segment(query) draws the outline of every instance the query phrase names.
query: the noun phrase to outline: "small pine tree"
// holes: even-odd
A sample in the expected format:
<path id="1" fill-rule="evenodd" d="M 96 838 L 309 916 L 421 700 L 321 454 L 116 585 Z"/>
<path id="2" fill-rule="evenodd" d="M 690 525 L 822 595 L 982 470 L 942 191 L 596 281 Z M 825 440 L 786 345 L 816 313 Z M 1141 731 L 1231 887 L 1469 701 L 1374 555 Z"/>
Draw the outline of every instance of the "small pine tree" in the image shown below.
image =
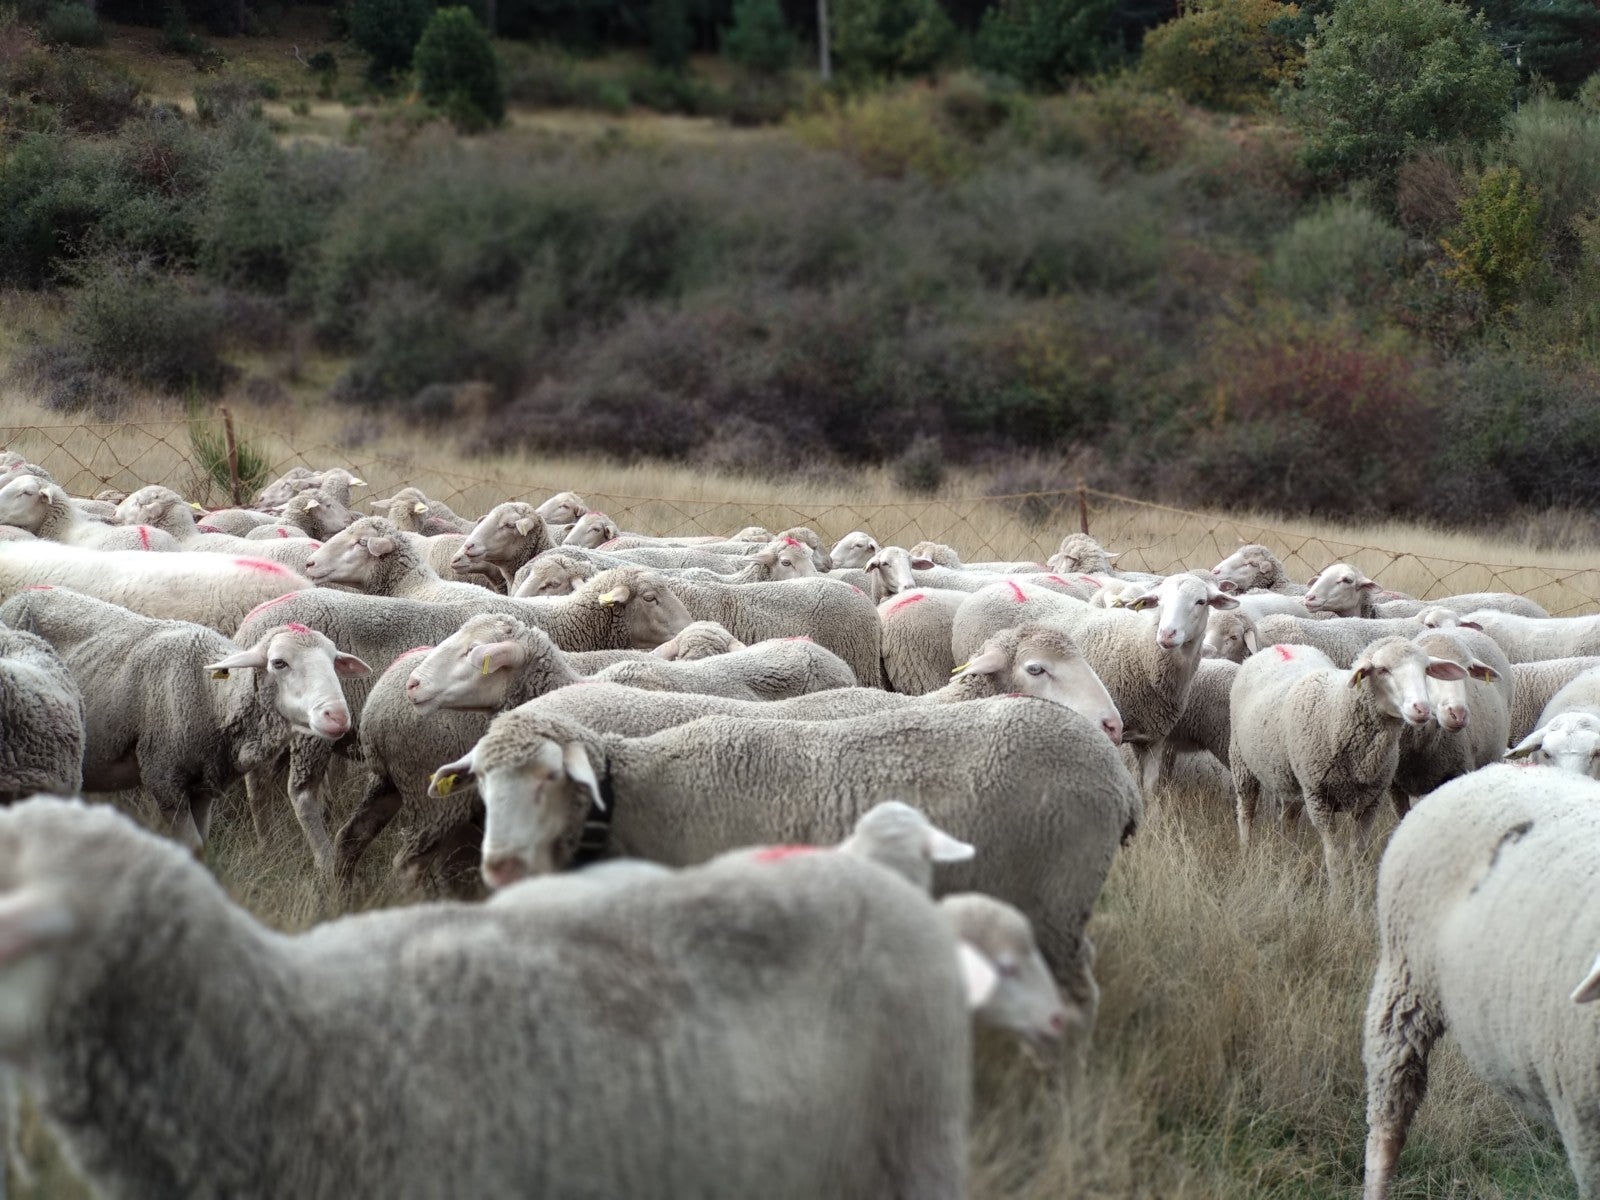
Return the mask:
<path id="1" fill-rule="evenodd" d="M 723 50 L 727 57 L 753 71 L 762 74 L 779 74 L 790 66 L 796 54 L 796 40 L 786 25 L 778 0 L 735 0 L 732 23 L 723 37 Z"/>
<path id="2" fill-rule="evenodd" d="M 1002 0 L 986 12 L 974 43 L 974 58 L 982 68 L 1007 76 L 1033 89 L 1060 90 L 1074 77 L 1104 68 L 1115 56 L 1113 49 L 1117 11 L 1116 0 Z"/>
<path id="3" fill-rule="evenodd" d="M 842 70 L 858 78 L 931 73 L 951 52 L 959 35 L 937 0 L 835 0 L 832 47 Z"/>
<path id="4" fill-rule="evenodd" d="M 370 81 L 381 84 L 410 69 L 415 48 L 427 25 L 433 9 L 432 0 L 354 0 L 349 13 L 350 36 L 353 43 L 369 57 L 367 72 Z"/>
<path id="5" fill-rule="evenodd" d="M 498 64 L 486 32 L 466 7 L 450 7 L 435 12 L 417 44 L 414 59 L 418 91 L 424 100 L 450 114 L 459 125 L 471 129 L 502 123 L 505 112 L 505 94 Z"/>

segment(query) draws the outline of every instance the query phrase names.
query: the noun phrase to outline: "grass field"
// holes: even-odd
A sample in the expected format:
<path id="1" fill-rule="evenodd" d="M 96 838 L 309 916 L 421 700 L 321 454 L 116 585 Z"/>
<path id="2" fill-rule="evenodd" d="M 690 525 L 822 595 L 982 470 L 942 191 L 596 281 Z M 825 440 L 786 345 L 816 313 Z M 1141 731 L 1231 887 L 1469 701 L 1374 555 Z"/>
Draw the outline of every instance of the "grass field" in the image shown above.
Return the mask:
<path id="1" fill-rule="evenodd" d="M 1370 899 L 1353 910 L 1327 902 L 1320 880 L 1320 848 L 1308 829 L 1291 839 L 1268 834 L 1245 856 L 1237 848 L 1226 776 L 1192 771 L 1171 784 L 1160 825 L 1144 830 L 1119 857 L 1091 927 L 1103 999 L 1083 1094 L 1068 1098 L 1009 1044 L 985 1040 L 980 1057 L 973 1194 L 986 1200 L 1041 1197 L 1302 1200 L 1353 1196 L 1359 1188 L 1364 1128 L 1359 1024 L 1376 952 Z M 447 497 L 474 511 L 495 497 L 572 487 L 592 497 L 673 497 L 672 511 L 635 499 L 628 510 L 642 519 L 678 511 L 727 529 L 810 514 L 831 538 L 859 524 L 876 531 L 895 512 L 908 524 L 948 521 L 949 540 L 975 558 L 974 542 L 1008 555 L 1047 545 L 1069 526 L 1065 518 L 1031 526 L 1000 501 L 908 497 L 881 474 L 781 484 L 659 466 L 470 455 L 447 440 L 375 428 L 355 447 L 337 417 L 309 405 L 278 415 L 239 410 L 241 430 L 262 445 L 299 448 L 312 462 L 341 457 L 361 466 L 378 492 L 405 478 L 458 491 Z M 1527 1123 L 1469 1076 L 1448 1043 L 1436 1054 L 1433 1086 L 1404 1156 L 1397 1197 L 1485 1200 L 1575 1195 L 1557 1139 Z M 332 914 L 286 805 L 265 847 L 237 808 L 220 813 L 210 862 L 236 898 L 273 925 L 293 930 Z M 1417 556 L 1415 570 L 1444 557 L 1472 564 L 1451 576 L 1451 590 L 1470 590 L 1499 577 L 1486 563 L 1527 563 L 1552 575 L 1583 567 L 1582 554 L 1534 555 L 1522 544 L 1396 525 L 1365 529 L 1305 524 L 1293 534 L 1315 544 L 1383 547 Z M 1252 521 L 1116 505 L 1097 498 L 1090 514 L 1096 530 L 1112 524 L 1137 565 L 1171 552 L 1192 565 L 1215 562 L 1217 544 L 1198 536 L 1195 522 L 1208 522 L 1213 540 L 1261 528 Z M 177 413 L 152 408 L 143 427 L 77 431 L 142 478 L 187 484 L 196 474 Z M 34 452 L 71 439 L 67 422 L 14 391 L 0 399 L 0 442 Z M 81 1196 L 37 1126 L 28 1125 L 23 1145 L 37 1176 L 23 1196 Z M 367 855 L 358 908 L 407 900 L 385 875 L 397 830 Z M 348 780 L 333 799 L 336 820 L 354 799 Z M 971 477 L 956 490 L 981 493 L 985 480 Z"/>

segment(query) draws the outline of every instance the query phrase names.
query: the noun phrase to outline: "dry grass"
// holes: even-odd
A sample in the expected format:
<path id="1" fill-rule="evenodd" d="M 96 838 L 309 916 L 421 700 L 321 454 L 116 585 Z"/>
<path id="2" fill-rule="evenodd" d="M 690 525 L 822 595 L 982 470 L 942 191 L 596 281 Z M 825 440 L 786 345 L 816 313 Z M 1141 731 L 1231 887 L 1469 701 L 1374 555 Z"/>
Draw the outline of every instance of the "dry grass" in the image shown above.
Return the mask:
<path id="1" fill-rule="evenodd" d="M 1307 830 L 1289 840 L 1268 832 L 1248 856 L 1237 850 L 1226 781 L 1214 772 L 1175 785 L 1160 827 L 1145 830 L 1119 858 L 1091 928 L 1099 949 L 1100 1024 L 1082 1095 L 1071 1103 L 1007 1044 L 985 1044 L 980 1060 L 973 1195 L 991 1200 L 1043 1197 L 1292 1200 L 1347 1197 L 1358 1190 L 1364 1133 L 1359 1024 L 1376 952 L 1369 899 L 1354 911 L 1328 903 L 1321 884 L 1319 846 Z M 668 465 L 469 455 L 445 437 L 423 440 L 299 399 L 270 414 L 238 406 L 241 432 L 276 460 L 349 461 L 373 483 L 373 495 L 410 479 L 473 513 L 509 495 L 536 497 L 573 485 L 636 527 L 729 530 L 754 521 L 777 528 L 802 519 L 834 537 L 860 524 L 890 541 L 943 536 L 970 556 L 1045 552 L 1072 522 L 1061 514 L 1030 524 L 1004 503 L 953 495 L 929 500 L 900 493 L 884 473 L 785 483 L 713 475 Z M 1420 587 L 1402 572 L 1453 559 L 1452 591 L 1488 586 L 1507 575 L 1486 564 L 1527 562 L 1553 598 L 1566 571 L 1590 587 L 1574 601 L 1592 610 L 1594 577 L 1577 555 L 1528 555 L 1520 546 L 1400 524 L 1362 530 L 1320 524 L 1267 536 L 1256 522 L 1095 500 L 1091 524 L 1138 566 L 1213 562 L 1242 536 L 1289 548 L 1298 537 L 1305 574 L 1351 547 L 1386 547 L 1350 555 L 1393 585 Z M 1466 1200 L 1575 1194 L 1558 1142 L 1488 1094 L 1447 1046 L 1436 1055 L 1434 1086 L 1404 1157 L 1397 1197 Z M 152 407 L 142 428 L 77 428 L 14 391 L 0 396 L 0 441 L 41 457 L 81 491 L 104 479 L 122 485 L 159 479 L 201 488 L 184 429 L 171 412 Z M 286 810 L 264 849 L 241 813 L 223 810 L 211 862 L 234 896 L 275 926 L 301 928 L 332 913 Z M 81 1195 L 35 1126 L 26 1141 L 39 1178 L 25 1196 Z M 368 855 L 358 908 L 405 899 L 385 876 L 394 833 Z M 355 797 L 348 781 L 333 802 L 339 820 Z M 985 481 L 971 477 L 961 491 L 980 493 Z"/>

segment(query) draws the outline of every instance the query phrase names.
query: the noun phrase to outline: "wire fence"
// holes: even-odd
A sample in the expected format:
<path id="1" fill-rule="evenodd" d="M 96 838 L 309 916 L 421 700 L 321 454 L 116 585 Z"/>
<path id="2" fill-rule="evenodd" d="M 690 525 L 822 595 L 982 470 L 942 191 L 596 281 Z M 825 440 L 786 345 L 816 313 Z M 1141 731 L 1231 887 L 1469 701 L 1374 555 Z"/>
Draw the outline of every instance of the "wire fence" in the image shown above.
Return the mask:
<path id="1" fill-rule="evenodd" d="M 996 559 L 1045 561 L 1066 533 L 1086 528 L 1128 568 L 1161 573 L 1214 565 L 1244 543 L 1263 543 L 1283 560 L 1290 577 L 1305 583 L 1330 562 L 1349 561 L 1389 588 L 1425 598 L 1481 591 L 1507 591 L 1530 596 L 1556 616 L 1600 612 L 1600 566 L 1593 555 L 1556 554 L 1539 563 L 1531 553 L 1518 562 L 1376 545 L 1330 534 L 1162 505 L 1088 488 L 1029 493 L 866 502 L 825 495 L 805 497 L 710 495 L 693 498 L 631 495 L 586 487 L 574 478 L 516 479 L 446 469 L 422 456 L 400 457 L 326 443 L 296 444 L 274 430 L 208 417 L 182 421 L 0 427 L 0 444 L 43 466 L 69 491 L 80 496 L 162 483 L 209 507 L 249 499 L 255 490 L 293 466 L 343 466 L 367 481 L 370 497 L 384 497 L 404 486 L 415 486 L 466 516 L 476 516 L 505 499 L 540 501 L 557 491 L 574 490 L 626 530 L 663 536 L 726 535 L 754 523 L 774 530 L 807 525 L 829 541 L 861 528 L 885 545 L 932 541 L 952 545 L 967 562 Z"/>

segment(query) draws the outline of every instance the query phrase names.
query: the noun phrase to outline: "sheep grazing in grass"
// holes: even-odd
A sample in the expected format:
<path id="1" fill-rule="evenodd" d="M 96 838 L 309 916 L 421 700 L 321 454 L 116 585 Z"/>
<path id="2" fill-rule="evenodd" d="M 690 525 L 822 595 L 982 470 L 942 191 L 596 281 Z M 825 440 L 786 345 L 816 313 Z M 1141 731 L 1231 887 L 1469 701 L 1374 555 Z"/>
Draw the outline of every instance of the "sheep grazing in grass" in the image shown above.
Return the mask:
<path id="1" fill-rule="evenodd" d="M 817 1195 L 955 1200 L 965 1194 L 970 1045 L 968 1002 L 952 923 L 916 887 L 848 854 L 803 854 L 638 878 L 624 886 L 529 886 L 515 901 L 490 906 L 430 904 L 348 916 L 291 936 L 266 928 L 232 902 L 205 870 L 112 811 L 39 799 L 0 812 L 0 961 L 9 1000 L 0 1013 L 0 1056 L 17 1069 L 44 1121 L 99 1195 L 427 1200 L 446 1195 L 809 1200 Z"/>
<path id="2" fill-rule="evenodd" d="M 83 775 L 84 717 L 82 696 L 70 670 L 47 640 L 25 631 L 10 629 L 0 623 L 0 803 L 10 803 L 36 792 L 70 796 L 81 792 Z"/>
<path id="3" fill-rule="evenodd" d="M 1232 687 L 1229 762 L 1235 784 L 1240 842 L 1247 848 L 1262 795 L 1281 813 L 1295 819 L 1303 806 L 1321 838 L 1327 875 L 1335 890 L 1343 884 L 1342 858 L 1364 848 L 1378 804 L 1395 777 L 1402 728 L 1424 726 L 1432 717 L 1427 680 L 1464 680 L 1469 672 L 1455 662 L 1435 658 L 1404 638 L 1390 637 L 1370 645 L 1351 671 L 1339 668 L 1325 655 L 1311 647 L 1272 645 L 1241 664 Z M 1342 857 L 1335 839 L 1335 817 L 1347 813 L 1350 822 L 1349 851 Z"/>
<path id="4" fill-rule="evenodd" d="M 339 650 L 328 638 L 300 625 L 277 625 L 244 649 L 208 628 L 185 622 L 153 620 L 67 589 L 29 590 L 0 605 L 0 621 L 48 640 L 71 672 L 84 700 L 84 789 L 97 792 L 144 786 L 174 837 L 198 852 L 204 845 L 213 800 L 238 778 L 273 758 L 296 733 L 332 740 L 347 734 L 353 723 L 340 680 L 369 673 L 366 663 Z"/>
<path id="5" fill-rule="evenodd" d="M 1442 1034 L 1452 1033 L 1470 1070 L 1530 1118 L 1553 1126 L 1563 1143 L 1582 1198 L 1600 1196 L 1600 1024 L 1587 1004 L 1600 997 L 1600 972 L 1591 968 L 1600 945 L 1600 911 L 1586 902 L 1600 873 L 1600 784 L 1547 767 L 1488 766 L 1423 797 L 1392 835 L 1378 872 L 1377 907 L 1381 951 L 1366 1011 L 1363 1053 L 1367 1079 L 1365 1200 L 1386 1200 L 1401 1171 L 1401 1150 L 1427 1089 L 1430 1051 Z"/>

